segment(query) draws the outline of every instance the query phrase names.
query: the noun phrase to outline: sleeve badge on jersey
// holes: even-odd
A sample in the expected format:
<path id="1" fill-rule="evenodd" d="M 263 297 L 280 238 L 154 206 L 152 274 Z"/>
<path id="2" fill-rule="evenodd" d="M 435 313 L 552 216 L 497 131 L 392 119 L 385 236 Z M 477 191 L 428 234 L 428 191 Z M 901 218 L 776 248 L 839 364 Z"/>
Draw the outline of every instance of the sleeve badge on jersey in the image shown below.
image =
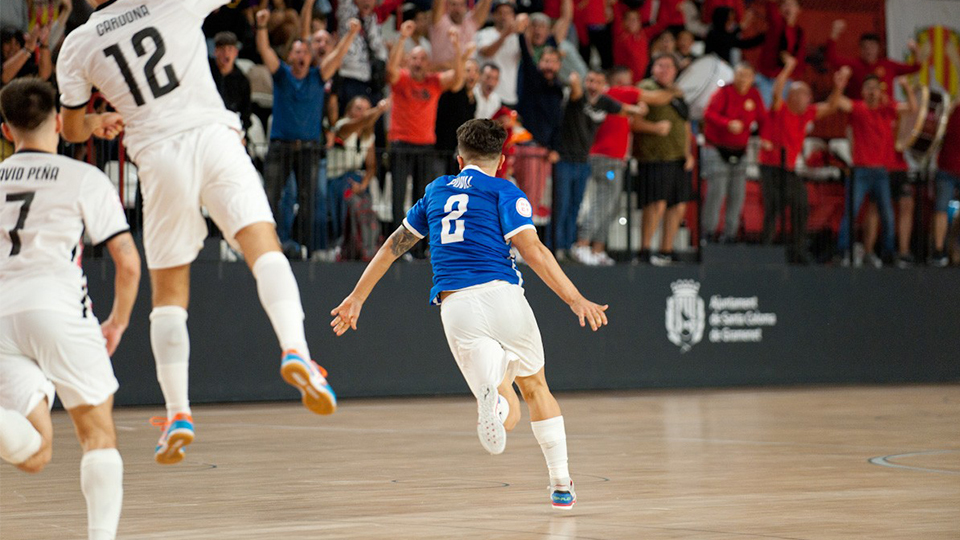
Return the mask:
<path id="1" fill-rule="evenodd" d="M 517 198 L 516 205 L 516 209 L 519 215 L 523 217 L 530 218 L 532 217 L 532 208 L 530 204 L 526 198 Z"/>

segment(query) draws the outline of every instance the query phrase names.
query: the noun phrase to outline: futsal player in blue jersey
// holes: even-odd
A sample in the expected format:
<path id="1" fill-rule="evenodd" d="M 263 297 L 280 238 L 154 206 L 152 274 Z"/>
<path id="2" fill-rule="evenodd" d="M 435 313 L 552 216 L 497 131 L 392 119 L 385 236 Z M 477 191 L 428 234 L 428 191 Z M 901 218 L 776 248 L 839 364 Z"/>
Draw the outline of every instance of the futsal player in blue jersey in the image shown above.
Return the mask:
<path id="1" fill-rule="evenodd" d="M 339 336 L 356 327 L 363 304 L 393 262 L 428 234 L 434 277 L 429 301 L 441 306 L 441 317 L 448 344 L 470 389 L 478 401 L 478 433 L 482 446 L 493 455 L 504 452 L 507 432 L 515 427 L 520 417 L 519 401 L 512 386 L 515 381 L 529 408 L 533 432 L 542 449 L 549 469 L 551 502 L 555 508 L 570 509 L 577 502 L 568 467 L 565 431 L 560 409 L 545 380 L 543 346 L 537 323 L 522 289 L 523 279 L 509 251 L 512 243 L 530 267 L 576 314 L 582 327 L 588 325 L 595 331 L 607 323 L 606 308 L 586 300 L 563 272 L 550 251 L 540 242 L 532 221 L 532 208 L 522 191 L 508 181 L 494 176 L 504 159 L 501 150 L 507 134 L 497 122 L 479 119 L 466 122 L 457 131 L 460 174 L 440 177 L 427 186 L 424 197 L 411 208 L 403 222 L 368 265 L 352 293 L 331 313 L 333 330 Z"/>

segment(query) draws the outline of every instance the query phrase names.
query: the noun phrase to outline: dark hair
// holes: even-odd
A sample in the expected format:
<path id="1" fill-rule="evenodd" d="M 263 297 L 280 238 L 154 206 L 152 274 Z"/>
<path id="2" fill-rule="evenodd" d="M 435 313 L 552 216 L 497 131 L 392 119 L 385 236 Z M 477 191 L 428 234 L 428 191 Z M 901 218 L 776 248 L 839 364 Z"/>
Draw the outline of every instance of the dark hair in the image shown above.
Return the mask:
<path id="1" fill-rule="evenodd" d="M 541 52 L 540 58 L 543 58 L 544 55 L 551 54 L 555 55 L 558 59 L 562 58 L 560 53 L 558 49 L 552 46 L 546 45 L 548 46 L 544 46 Z"/>
<path id="2" fill-rule="evenodd" d="M 879 44 L 881 40 L 879 35 L 875 33 L 863 33 L 860 37 L 860 43 L 867 41 L 871 41 L 875 42 Z"/>
<path id="3" fill-rule="evenodd" d="M 873 81 L 881 82 L 881 78 L 874 74 L 870 74 L 866 76 L 865 76 L 862 83 L 862 86 L 865 86 L 868 82 Z"/>
<path id="4" fill-rule="evenodd" d="M 372 102 L 370 98 L 365 95 L 357 95 L 349 100 L 345 106 L 344 111 L 349 111 L 353 107 L 355 103 L 361 100 L 367 101 L 372 107 Z"/>
<path id="5" fill-rule="evenodd" d="M 651 66 L 655 64 L 661 59 L 666 58 L 670 59 L 673 63 L 675 68 L 678 70 L 680 69 L 680 63 L 678 58 L 675 54 L 671 53 L 656 53 L 652 58 L 650 64 Z"/>
<path id="6" fill-rule="evenodd" d="M 4 122 L 14 129 L 25 131 L 33 131 L 40 126 L 56 112 L 57 99 L 55 89 L 51 84 L 34 77 L 22 77 L 14 80 L 5 86 L 0 93 L 0 110 Z"/>
<path id="7" fill-rule="evenodd" d="M 20 47 L 25 47 L 25 39 L 22 31 L 12 26 L 3 26 L 0 30 L 0 43 L 6 43 L 12 40 L 16 40 Z"/>
<path id="8" fill-rule="evenodd" d="M 490 62 L 486 62 L 481 65 L 480 70 L 482 72 L 487 69 L 489 68 L 494 70 L 498 72 L 498 74 L 501 70 L 500 68 L 497 64 Z"/>
<path id="9" fill-rule="evenodd" d="M 607 72 L 601 69 L 589 68 L 587 74 L 588 72 L 588 76 L 591 73 L 599 75 L 603 77 L 604 81 L 609 82 L 609 77 Z"/>
<path id="10" fill-rule="evenodd" d="M 457 129 L 458 153 L 465 161 L 491 161 L 498 160 L 502 152 L 503 146 L 507 136 L 505 129 L 497 122 L 487 119 L 473 119 L 467 121 Z"/>
<path id="11" fill-rule="evenodd" d="M 629 74 L 632 78 L 633 72 L 629 67 L 622 65 L 616 65 L 608 70 L 607 75 L 607 79 L 610 80 L 614 79 L 617 76 L 623 74 Z"/>

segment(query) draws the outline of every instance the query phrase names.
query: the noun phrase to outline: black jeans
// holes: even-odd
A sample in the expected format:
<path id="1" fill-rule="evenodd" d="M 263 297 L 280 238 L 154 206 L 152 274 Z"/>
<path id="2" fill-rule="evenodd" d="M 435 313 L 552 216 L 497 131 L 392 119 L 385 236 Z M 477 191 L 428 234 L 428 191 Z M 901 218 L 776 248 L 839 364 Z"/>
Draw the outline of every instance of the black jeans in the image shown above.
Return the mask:
<path id="1" fill-rule="evenodd" d="M 266 190 L 275 219 L 279 224 L 283 218 L 280 206 L 281 195 L 291 173 L 295 176 L 297 187 L 297 199 L 298 207 L 291 238 L 312 251 L 317 249 L 319 239 L 314 238 L 314 211 L 320 161 L 325 150 L 321 143 L 313 141 L 300 141 L 272 140 L 265 160 L 264 173 Z"/>
<path id="2" fill-rule="evenodd" d="M 395 141 L 390 143 L 390 167 L 392 179 L 392 212 L 394 229 L 400 226 L 408 209 L 404 204 L 407 191 L 407 178 L 412 175 L 412 203 L 415 204 L 424 194 L 426 186 L 435 179 L 439 174 L 440 167 L 437 154 L 432 145 L 418 145 Z"/>
<path id="3" fill-rule="evenodd" d="M 779 216 L 790 208 L 791 247 L 790 251 L 793 258 L 804 256 L 806 251 L 806 233 L 809 210 L 809 206 L 806 188 L 804 182 L 795 172 L 778 167 L 761 165 L 761 184 L 764 210 L 763 229 L 763 244 L 772 244 L 775 235 Z M 786 237 L 786 229 L 782 233 Z"/>

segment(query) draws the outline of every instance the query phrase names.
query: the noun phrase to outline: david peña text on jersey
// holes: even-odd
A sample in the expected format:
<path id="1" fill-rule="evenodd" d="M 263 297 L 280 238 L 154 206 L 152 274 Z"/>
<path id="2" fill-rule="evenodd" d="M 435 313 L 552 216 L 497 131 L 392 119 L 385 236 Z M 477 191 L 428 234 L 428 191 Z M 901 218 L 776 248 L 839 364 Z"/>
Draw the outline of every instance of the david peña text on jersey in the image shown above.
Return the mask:
<path id="1" fill-rule="evenodd" d="M 120 15 L 106 20 L 96 25 L 96 29 L 98 36 L 102 36 L 111 31 L 131 23 L 137 20 L 150 15 L 148 8 L 144 5 L 141 5 Z"/>
<path id="2" fill-rule="evenodd" d="M 0 168 L 0 182 L 5 181 L 19 181 L 24 180 L 47 181 L 57 181 L 59 173 L 59 167 L 42 166 L 44 167 L 18 167 Z"/>

